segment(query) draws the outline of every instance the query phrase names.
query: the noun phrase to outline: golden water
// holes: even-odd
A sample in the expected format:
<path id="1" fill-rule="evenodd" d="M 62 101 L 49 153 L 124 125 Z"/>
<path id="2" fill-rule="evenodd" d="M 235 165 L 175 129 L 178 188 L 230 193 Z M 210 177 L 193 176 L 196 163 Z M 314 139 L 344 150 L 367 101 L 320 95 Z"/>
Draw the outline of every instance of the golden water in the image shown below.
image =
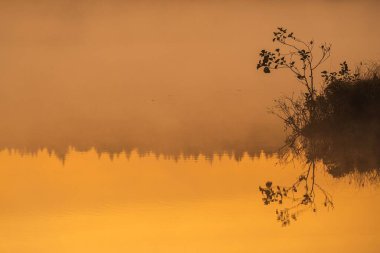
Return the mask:
<path id="1" fill-rule="evenodd" d="M 95 150 L 80 152 L 70 149 L 64 161 L 43 149 L 34 154 L 22 154 L 16 151 L 4 150 L 0 152 L 0 253 L 69 252 L 262 252 L 335 252 L 344 248 L 346 252 L 377 252 L 380 246 L 380 220 L 378 220 L 380 192 L 376 184 L 360 186 L 349 178 L 334 180 L 320 168 L 315 179 L 333 196 L 335 208 L 330 211 L 321 205 L 316 212 L 304 211 L 289 227 L 282 227 L 275 215 L 276 205 L 263 206 L 258 188 L 269 179 L 280 184 L 289 184 L 295 179 L 302 166 L 300 160 L 290 164 L 279 164 L 276 156 L 243 157 L 240 162 L 225 155 L 211 160 L 200 157 L 196 159 L 167 159 L 150 155 L 142 157 L 136 152 L 127 155 L 123 153 L 111 157 L 105 153 L 99 155 Z"/>

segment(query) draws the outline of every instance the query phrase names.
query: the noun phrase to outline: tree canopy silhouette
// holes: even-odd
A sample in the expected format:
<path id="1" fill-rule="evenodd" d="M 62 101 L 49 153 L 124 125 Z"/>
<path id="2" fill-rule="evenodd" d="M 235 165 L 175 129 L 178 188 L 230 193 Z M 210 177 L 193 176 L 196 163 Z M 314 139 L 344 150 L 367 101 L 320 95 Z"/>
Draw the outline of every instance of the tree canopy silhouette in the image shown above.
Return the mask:
<path id="1" fill-rule="evenodd" d="M 300 83 L 308 90 L 306 95 L 308 99 L 312 99 L 316 95 L 315 80 L 315 74 L 314 73 L 318 67 L 330 57 L 331 51 L 331 44 L 323 43 L 318 47 L 319 55 L 317 54 L 314 40 L 306 41 L 295 36 L 293 32 L 288 32 L 288 30 L 279 26 L 276 31 L 273 32 L 273 42 L 277 42 L 280 46 L 273 51 L 269 51 L 264 49 L 260 51 L 260 58 L 256 69 L 263 69 L 264 73 L 271 73 L 271 70 L 286 69 L 292 72 Z"/>

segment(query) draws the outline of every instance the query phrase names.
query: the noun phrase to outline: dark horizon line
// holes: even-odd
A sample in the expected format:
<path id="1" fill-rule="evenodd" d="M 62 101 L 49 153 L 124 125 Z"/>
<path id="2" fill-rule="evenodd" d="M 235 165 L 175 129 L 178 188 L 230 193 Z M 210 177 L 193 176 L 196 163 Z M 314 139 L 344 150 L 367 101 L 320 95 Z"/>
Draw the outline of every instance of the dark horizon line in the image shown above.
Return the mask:
<path id="1" fill-rule="evenodd" d="M 215 159 L 219 159 L 223 156 L 226 156 L 237 161 L 241 161 L 246 156 L 252 159 L 262 156 L 271 157 L 277 154 L 279 149 L 278 147 L 263 147 L 261 148 L 257 147 L 252 149 L 246 148 L 217 148 L 213 149 L 207 148 L 174 148 L 170 150 L 166 148 L 144 148 L 136 146 L 132 147 L 120 146 L 116 148 L 106 147 L 101 147 L 94 145 L 81 148 L 75 145 L 69 145 L 61 147 L 55 147 L 44 145 L 32 147 L 26 145 L 24 146 L 4 146 L 0 145 L 0 152 L 7 151 L 11 153 L 14 152 L 19 153 L 21 156 L 26 155 L 36 155 L 40 152 L 46 151 L 51 156 L 56 156 L 60 161 L 65 161 L 69 152 L 73 151 L 76 152 L 88 152 L 93 150 L 97 153 L 99 157 L 103 155 L 108 155 L 111 160 L 121 155 L 125 155 L 128 159 L 132 153 L 136 152 L 139 157 L 144 157 L 153 156 L 159 158 L 178 160 L 182 159 L 187 160 L 199 160 L 202 156 L 207 160 L 213 161 Z"/>

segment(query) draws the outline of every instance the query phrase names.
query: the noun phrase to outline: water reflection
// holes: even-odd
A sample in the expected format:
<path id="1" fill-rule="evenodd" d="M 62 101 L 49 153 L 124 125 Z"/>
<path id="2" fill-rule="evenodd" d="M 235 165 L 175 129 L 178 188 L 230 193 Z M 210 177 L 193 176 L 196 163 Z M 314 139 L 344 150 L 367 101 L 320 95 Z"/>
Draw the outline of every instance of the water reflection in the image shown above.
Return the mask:
<path id="1" fill-rule="evenodd" d="M 315 160 L 307 164 L 307 168 L 305 172 L 301 173 L 294 183 L 287 187 L 281 186 L 273 186 L 272 182 L 268 181 L 265 185 L 265 187 L 258 187 L 263 196 L 263 201 L 265 205 L 272 203 L 282 204 L 287 205 L 286 201 L 290 199 L 291 205 L 281 209 L 276 209 L 277 220 L 281 222 L 282 226 L 286 226 L 290 224 L 292 220 L 296 221 L 299 214 L 307 210 L 317 211 L 318 205 L 316 202 L 317 194 L 323 194 L 323 205 L 328 208 L 334 208 L 333 198 L 322 186 L 317 183 L 315 170 L 316 170 Z"/>
<path id="2" fill-rule="evenodd" d="M 2 225 L 0 229 L 0 249 L 5 252 L 102 252 L 106 249 L 110 252 L 130 251 L 137 252 L 183 252 L 183 244 L 188 252 L 210 252 L 216 249 L 220 252 L 234 252 L 237 248 L 245 252 L 264 251 L 280 252 L 286 244 L 286 252 L 297 252 L 298 248 L 312 245 L 318 237 L 321 245 L 333 252 L 347 245 L 355 251 L 361 249 L 373 253 L 379 246 L 378 239 L 380 224 L 372 219 L 378 214 L 379 207 L 373 204 L 380 198 L 378 190 L 366 187 L 358 191 L 344 180 L 337 181 L 330 175 L 324 175 L 320 169 L 312 170 L 318 184 L 334 195 L 335 212 L 304 212 L 301 221 L 289 227 L 286 232 L 274 219 L 275 207 L 262 205 L 257 186 L 268 178 L 281 184 L 291 182 L 304 172 L 303 161 L 296 158 L 293 162 L 279 165 L 279 157 L 262 154 L 252 159 L 246 155 L 238 162 L 225 155 L 211 162 L 201 155 L 198 160 L 181 158 L 177 161 L 151 156 L 140 157 L 137 152 L 132 152 L 128 158 L 123 154 L 111 158 L 104 153 L 99 156 L 94 149 L 84 152 L 69 150 L 64 164 L 56 155 L 49 155 L 46 149 L 33 155 L 4 151 L 0 152 L 0 221 Z M 366 235 L 357 238 L 358 228 Z M 319 201 L 320 192 L 314 196 Z"/>
<path id="3" fill-rule="evenodd" d="M 306 210 L 317 212 L 320 206 L 330 209 L 334 208 L 333 196 L 325 189 L 323 185 L 318 183 L 318 179 L 316 175 L 316 170 L 320 170 L 326 172 L 334 178 L 339 179 L 349 177 L 356 185 L 364 187 L 367 184 L 377 184 L 380 179 L 380 149 L 378 143 L 380 143 L 380 128 L 369 126 L 362 122 L 359 127 L 348 126 L 338 133 L 333 129 L 316 128 L 302 132 L 295 131 L 286 138 L 286 143 L 280 151 L 279 158 L 284 162 L 290 162 L 294 159 L 300 159 L 304 162 L 301 166 L 304 170 L 295 181 L 287 186 L 275 186 L 271 181 L 267 181 L 265 185 L 259 187 L 264 205 L 268 205 L 274 203 L 280 206 L 276 211 L 277 219 L 284 226 L 289 225 L 292 220 L 297 221 L 298 215 Z"/>

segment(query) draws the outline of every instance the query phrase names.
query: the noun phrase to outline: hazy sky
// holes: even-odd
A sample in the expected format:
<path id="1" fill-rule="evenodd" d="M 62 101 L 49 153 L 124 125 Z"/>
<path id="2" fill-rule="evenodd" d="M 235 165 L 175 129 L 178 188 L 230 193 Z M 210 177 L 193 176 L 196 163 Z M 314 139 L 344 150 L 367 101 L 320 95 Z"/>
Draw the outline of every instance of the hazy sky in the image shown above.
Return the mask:
<path id="1" fill-rule="evenodd" d="M 298 85 L 290 74 L 265 75 L 254 70 L 261 48 L 273 48 L 272 31 L 278 26 L 287 27 L 300 37 L 333 43 L 331 59 L 322 67 L 332 71 L 340 61 L 347 60 L 354 65 L 363 60 L 379 60 L 380 56 L 379 1 L 341 1 L 106 1 L 0 1 L 0 106 L 2 135 L 0 141 L 3 146 L 58 145 L 111 146 L 116 145 L 145 146 L 158 149 L 164 147 L 184 147 L 217 149 L 239 145 L 255 146 L 272 146 L 279 142 L 282 131 L 281 122 L 266 112 L 276 97 L 297 91 Z"/>

